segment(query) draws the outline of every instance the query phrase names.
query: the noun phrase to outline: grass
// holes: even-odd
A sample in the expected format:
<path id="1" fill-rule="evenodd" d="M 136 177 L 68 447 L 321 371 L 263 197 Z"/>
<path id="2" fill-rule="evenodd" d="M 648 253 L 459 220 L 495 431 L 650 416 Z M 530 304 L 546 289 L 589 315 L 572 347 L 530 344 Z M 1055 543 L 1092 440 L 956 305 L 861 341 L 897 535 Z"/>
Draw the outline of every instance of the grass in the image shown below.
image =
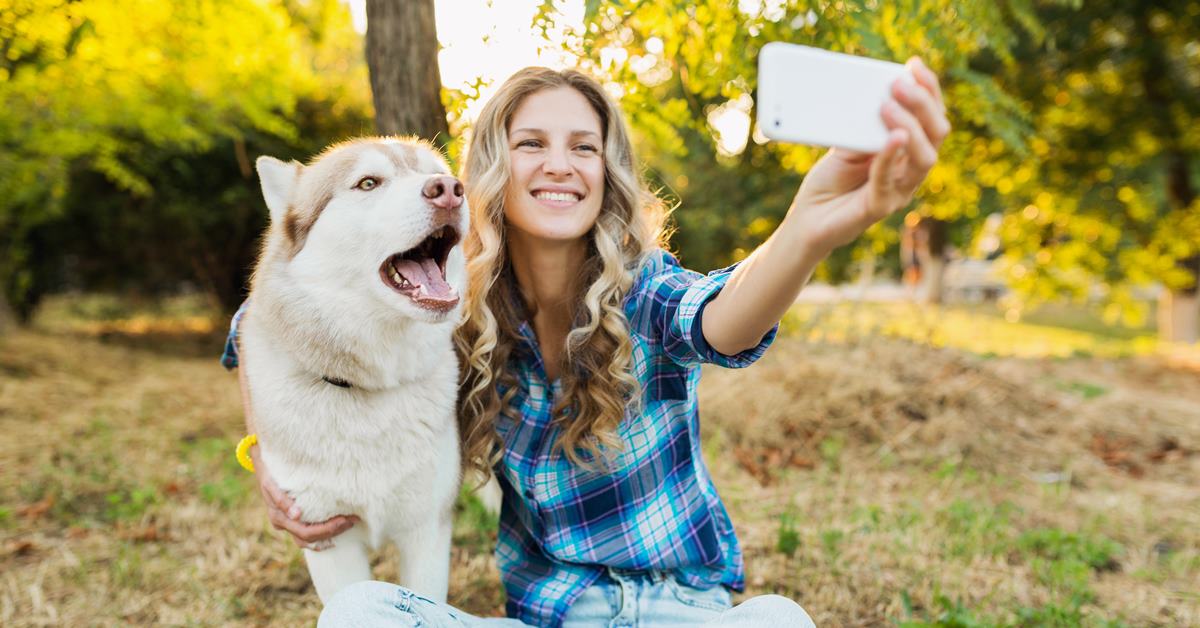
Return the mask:
<path id="1" fill-rule="evenodd" d="M 842 342 L 856 338 L 879 336 L 908 339 L 936 347 L 952 347 L 988 357 L 1009 356 L 1032 358 L 1096 356 L 1110 358 L 1120 358 L 1154 353 L 1158 344 L 1152 329 L 1102 326 L 1092 317 L 1059 308 L 1048 308 L 1020 321 L 1012 322 L 1004 318 L 1004 313 L 990 305 L 947 307 L 922 307 L 908 302 L 886 303 L 841 302 L 830 304 L 800 304 L 790 312 L 784 326 L 794 333 L 813 341 Z"/>
<path id="2" fill-rule="evenodd" d="M 913 316 L 887 307 L 848 310 L 795 311 L 786 333 L 759 364 L 746 371 L 706 370 L 701 401 L 707 463 L 731 513 L 747 561 L 747 594 L 778 593 L 800 600 L 821 626 L 1135 626 L 1200 624 L 1200 487 L 1200 373 L 1141 347 L 1138 335 L 980 319 L 973 335 L 963 312 L 945 309 L 919 334 Z M 203 305 L 131 306 L 116 299 L 87 304 L 55 303 L 34 327 L 0 339 L 0 549 L 0 625 L 288 625 L 313 623 L 320 609 L 298 550 L 266 521 L 251 477 L 238 467 L 231 452 L 243 429 L 236 380 L 217 365 L 223 323 L 205 323 Z M 464 492 L 457 505 L 451 601 L 476 614 L 500 614 L 504 604 L 493 557 L 496 522 L 473 496 Z M 375 556 L 376 577 L 395 578 L 396 555 L 390 549 Z M 1016 327 L 991 339 L 991 324 Z"/>

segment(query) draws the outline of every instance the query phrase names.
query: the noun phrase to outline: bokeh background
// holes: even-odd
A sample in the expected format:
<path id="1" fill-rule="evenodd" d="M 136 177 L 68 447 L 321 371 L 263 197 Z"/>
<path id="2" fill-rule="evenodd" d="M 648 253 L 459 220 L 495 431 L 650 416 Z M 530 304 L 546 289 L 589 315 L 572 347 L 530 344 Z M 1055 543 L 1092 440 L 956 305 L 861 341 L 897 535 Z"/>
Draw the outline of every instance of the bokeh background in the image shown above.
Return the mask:
<path id="1" fill-rule="evenodd" d="M 240 303 L 267 217 L 252 164 L 262 154 L 306 160 L 331 142 L 371 133 L 410 133 L 433 139 L 455 163 L 481 104 L 510 73 L 528 64 L 581 68 L 599 78 L 626 111 L 648 179 L 675 206 L 672 248 L 687 266 L 704 271 L 740 260 L 772 232 L 821 149 L 767 142 L 754 126 L 757 50 L 776 39 L 897 61 L 919 54 L 941 77 L 954 129 L 934 170 L 912 205 L 830 256 L 787 318 L 775 348 L 750 371 L 705 373 L 702 404 L 707 456 L 745 545 L 751 593 L 778 592 L 801 600 L 821 625 L 1184 625 L 1200 623 L 1200 198 L 1200 2 L 967 1 L 379 0 L 0 0 L 0 555 L 0 622 L 6 625 L 153 624 L 248 625 L 311 622 L 320 610 L 297 549 L 267 525 L 252 484 L 230 455 L 243 429 L 236 383 L 216 362 L 228 316 Z M 503 598 L 490 554 L 496 523 L 466 494 L 459 502 L 452 601 L 479 614 L 501 613 Z M 377 575 L 394 577 L 394 555 L 379 553 Z"/>

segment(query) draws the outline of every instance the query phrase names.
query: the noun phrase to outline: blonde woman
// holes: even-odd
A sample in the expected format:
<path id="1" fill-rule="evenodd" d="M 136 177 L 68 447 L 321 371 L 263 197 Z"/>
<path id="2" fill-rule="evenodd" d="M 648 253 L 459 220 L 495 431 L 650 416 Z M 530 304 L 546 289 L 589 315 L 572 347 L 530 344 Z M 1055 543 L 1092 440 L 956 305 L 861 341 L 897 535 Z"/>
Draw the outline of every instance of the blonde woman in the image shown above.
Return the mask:
<path id="1" fill-rule="evenodd" d="M 475 124 L 463 172 L 473 222 L 466 243 L 469 278 L 466 318 L 456 338 L 465 369 L 460 395 L 460 429 L 465 463 L 496 475 L 504 495 L 496 556 L 507 595 L 508 619 L 481 619 L 429 601 L 396 585 L 371 581 L 349 586 L 331 600 L 321 617 L 321 626 L 807 626 L 813 623 L 798 604 L 780 596 L 757 596 L 732 607 L 729 592 L 744 589 L 743 556 L 732 525 L 701 456 L 696 393 L 701 363 L 743 368 L 756 360 L 773 340 L 777 323 L 824 256 L 905 205 L 937 159 L 937 150 L 949 131 L 937 77 L 916 58 L 880 113 L 891 134 L 882 152 L 871 155 L 832 150 L 808 174 L 784 220 L 771 237 L 741 264 L 705 275 L 683 269 L 663 248 L 663 208 L 641 179 L 621 112 L 593 79 L 574 71 L 527 68 L 510 78 L 490 100 Z M 272 519 L 304 544 L 325 540 L 354 523 L 345 517 L 307 526 L 291 515 Z M 289 512 L 290 504 L 260 473 L 268 506 L 275 515 Z"/>

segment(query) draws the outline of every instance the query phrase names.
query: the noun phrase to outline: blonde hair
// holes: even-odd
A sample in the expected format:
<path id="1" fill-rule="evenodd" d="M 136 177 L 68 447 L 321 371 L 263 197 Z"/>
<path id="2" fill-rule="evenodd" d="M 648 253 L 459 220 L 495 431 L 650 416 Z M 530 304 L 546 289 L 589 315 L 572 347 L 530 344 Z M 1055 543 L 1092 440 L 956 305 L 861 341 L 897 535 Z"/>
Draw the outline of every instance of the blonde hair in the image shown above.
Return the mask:
<path id="1" fill-rule="evenodd" d="M 560 371 L 563 391 L 552 412 L 562 431 L 556 444 L 575 465 L 590 467 L 603 458 L 603 451 L 617 446 L 616 430 L 628 405 L 641 392 L 632 371 L 632 345 L 622 303 L 631 286 L 634 273 L 648 252 L 664 243 L 666 208 L 640 178 L 627 127 L 619 110 L 597 82 L 579 71 L 528 67 L 510 77 L 484 107 L 473 128 L 462 173 L 471 214 L 471 228 L 464 242 L 468 280 L 464 320 L 454 337 L 464 369 L 460 385 L 459 420 L 464 465 L 486 472 L 500 458 L 502 446 L 495 425 L 517 391 L 517 380 L 508 363 L 519 340 L 518 326 L 533 314 L 520 295 L 507 253 L 504 201 L 510 180 L 508 126 L 515 111 L 526 97 L 543 89 L 571 87 L 583 95 L 601 119 L 605 171 L 604 200 L 595 224 L 588 234 L 588 257 L 582 267 L 573 329 L 568 333 Z"/>

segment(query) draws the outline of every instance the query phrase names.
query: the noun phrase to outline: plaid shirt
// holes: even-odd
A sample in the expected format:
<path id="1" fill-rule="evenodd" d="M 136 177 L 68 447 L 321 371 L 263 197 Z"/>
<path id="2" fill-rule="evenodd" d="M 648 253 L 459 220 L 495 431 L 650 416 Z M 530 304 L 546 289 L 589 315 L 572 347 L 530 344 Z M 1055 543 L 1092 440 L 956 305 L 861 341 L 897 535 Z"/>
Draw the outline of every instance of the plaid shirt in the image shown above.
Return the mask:
<path id="1" fill-rule="evenodd" d="M 702 362 L 737 368 L 754 363 L 774 338 L 774 329 L 756 347 L 735 356 L 724 356 L 707 345 L 701 332 L 702 307 L 724 287 L 733 267 L 703 275 L 685 269 L 666 251 L 655 251 L 641 267 L 623 304 L 633 343 L 633 371 L 642 388 L 641 412 L 627 412 L 617 431 L 621 447 L 612 454 L 611 470 L 603 473 L 576 468 L 553 446 L 560 432 L 550 413 L 560 384 L 548 381 L 535 336 L 528 322 L 519 328 L 520 340 L 509 367 L 517 374 L 517 391 L 497 426 L 505 451 L 495 471 L 504 494 L 496 556 L 507 595 L 507 614 L 532 625 L 557 627 L 579 593 L 604 576 L 607 568 L 667 571 L 689 586 L 704 588 L 721 585 L 740 591 L 744 588 L 743 556 L 731 523 L 702 458 L 697 407 L 697 390 Z M 223 362 L 229 368 L 236 366 L 235 336 L 240 310 L 233 323 Z"/>

